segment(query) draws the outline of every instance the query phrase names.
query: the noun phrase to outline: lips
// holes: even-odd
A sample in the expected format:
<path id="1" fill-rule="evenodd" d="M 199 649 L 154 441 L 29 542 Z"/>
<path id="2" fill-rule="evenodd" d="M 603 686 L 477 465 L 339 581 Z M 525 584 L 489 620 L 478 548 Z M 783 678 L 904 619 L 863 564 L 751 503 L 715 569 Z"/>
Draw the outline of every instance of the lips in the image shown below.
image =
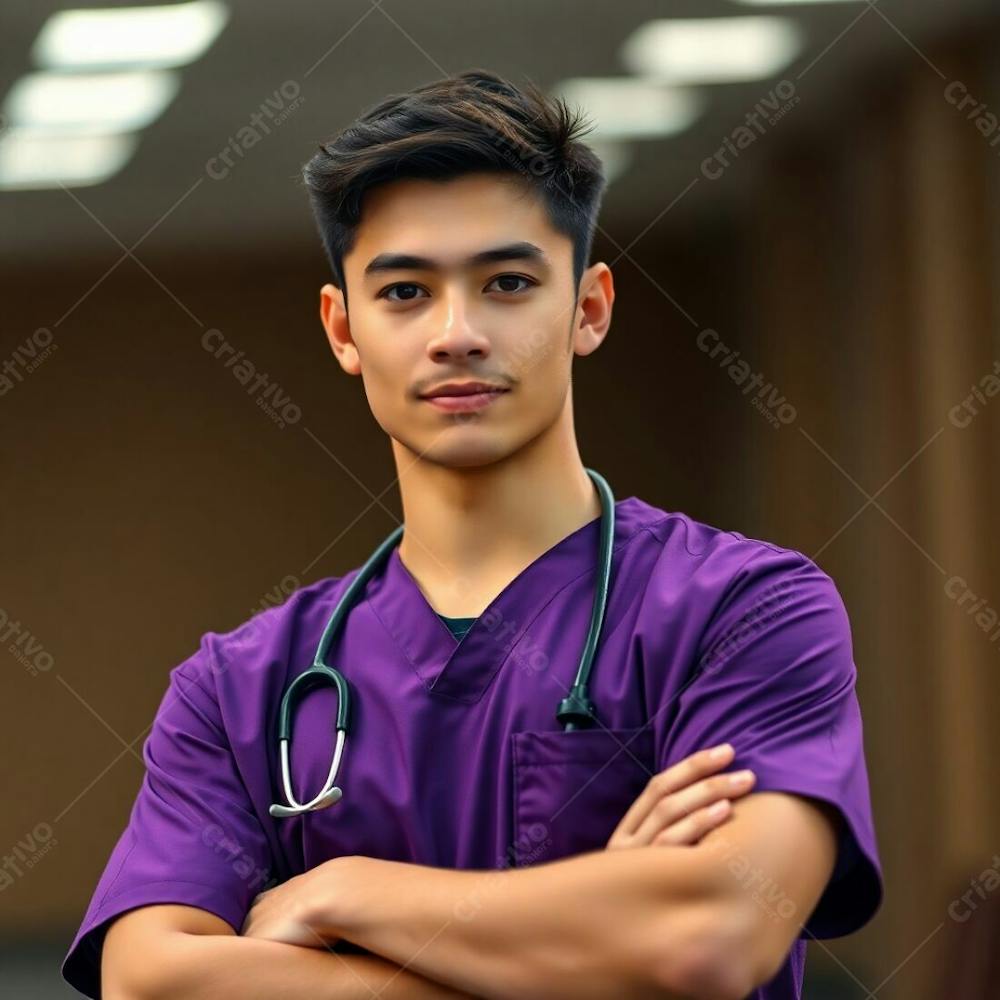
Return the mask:
<path id="1" fill-rule="evenodd" d="M 505 388 L 482 382 L 470 382 L 466 383 L 449 383 L 438 387 L 422 397 L 424 401 L 441 410 L 452 413 L 459 412 L 469 412 L 482 409 L 490 405 L 507 392 Z"/>
<path id="2" fill-rule="evenodd" d="M 466 383 L 447 383 L 425 394 L 423 398 L 433 398 L 463 396 L 492 392 L 501 392 L 506 391 L 503 387 L 483 382 L 468 382 Z"/>

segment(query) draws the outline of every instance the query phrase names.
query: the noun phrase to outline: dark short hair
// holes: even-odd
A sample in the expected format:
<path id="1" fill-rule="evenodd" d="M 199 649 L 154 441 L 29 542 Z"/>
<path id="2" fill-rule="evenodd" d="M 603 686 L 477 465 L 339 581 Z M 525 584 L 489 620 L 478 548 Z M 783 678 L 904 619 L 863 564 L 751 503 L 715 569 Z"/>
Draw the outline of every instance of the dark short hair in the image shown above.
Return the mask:
<path id="1" fill-rule="evenodd" d="M 486 70 L 473 69 L 388 97 L 364 112 L 356 121 L 324 144 L 303 168 L 303 178 L 336 284 L 347 295 L 342 259 L 354 245 L 364 194 L 380 183 L 407 178 L 447 180 L 469 173 L 486 171 L 520 176 L 541 196 L 552 227 L 572 239 L 575 289 L 587 264 L 606 180 L 600 159 L 592 149 L 578 139 L 594 126 L 560 97 L 550 98 L 530 80 L 522 89 Z"/>

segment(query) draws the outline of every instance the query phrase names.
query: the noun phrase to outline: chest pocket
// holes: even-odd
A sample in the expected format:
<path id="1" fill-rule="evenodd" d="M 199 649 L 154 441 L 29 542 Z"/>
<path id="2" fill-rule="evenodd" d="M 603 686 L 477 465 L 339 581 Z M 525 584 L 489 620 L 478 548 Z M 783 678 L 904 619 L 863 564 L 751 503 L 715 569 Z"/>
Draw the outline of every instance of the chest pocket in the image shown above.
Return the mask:
<path id="1" fill-rule="evenodd" d="M 514 804 L 512 863 L 521 867 L 603 848 L 620 820 L 653 774 L 653 731 L 649 726 L 639 729 L 612 729 L 596 728 L 572 731 L 525 731 L 512 733 Z"/>

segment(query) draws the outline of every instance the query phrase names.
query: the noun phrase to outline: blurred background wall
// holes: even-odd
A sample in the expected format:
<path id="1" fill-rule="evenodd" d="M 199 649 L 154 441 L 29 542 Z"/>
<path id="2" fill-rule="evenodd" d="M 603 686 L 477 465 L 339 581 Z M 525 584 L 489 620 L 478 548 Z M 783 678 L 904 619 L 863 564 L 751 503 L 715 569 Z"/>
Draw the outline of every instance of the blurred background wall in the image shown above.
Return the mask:
<path id="1" fill-rule="evenodd" d="M 870 777 L 888 896 L 876 919 L 851 938 L 810 943 L 806 997 L 930 999 L 999 996 L 1000 893 L 987 871 L 1000 864 L 996 707 L 1000 693 L 1000 546 L 997 542 L 1000 339 L 997 335 L 1000 24 L 985 2 L 727 2 L 421 3 L 234 3 L 206 52 L 177 70 L 175 94 L 151 122 L 126 131 L 135 148 L 104 181 L 30 180 L 21 80 L 46 66 L 38 35 L 60 5 L 43 1 L 3 5 L 0 132 L 0 444 L 5 488 L 0 522 L 4 807 L 0 816 L 2 973 L 11 996 L 68 996 L 57 969 L 142 779 L 141 748 L 171 668 L 191 653 L 204 630 L 228 630 L 300 585 L 356 567 L 400 516 L 390 450 L 368 410 L 361 385 L 336 366 L 318 321 L 318 287 L 329 278 L 297 172 L 318 143 L 383 96 L 476 65 L 579 98 L 598 122 L 593 139 L 612 175 L 593 258 L 612 264 L 618 294 L 610 339 L 576 367 L 577 426 L 584 458 L 626 495 L 807 553 L 835 578 L 851 614 Z M 756 77 L 679 83 L 640 65 L 636 33 L 653 20 L 729 17 L 786 18 L 794 28 L 785 61 Z M 297 418 L 280 427 L 204 345 L 225 337 L 288 395 Z M 775 390 L 758 406 L 705 346 L 721 340 Z M 593 87 L 609 80 L 644 85 L 642 93 Z M 41 160 L 49 165 L 68 149 L 64 137 Z M 763 106 L 752 136 L 742 127 Z"/>

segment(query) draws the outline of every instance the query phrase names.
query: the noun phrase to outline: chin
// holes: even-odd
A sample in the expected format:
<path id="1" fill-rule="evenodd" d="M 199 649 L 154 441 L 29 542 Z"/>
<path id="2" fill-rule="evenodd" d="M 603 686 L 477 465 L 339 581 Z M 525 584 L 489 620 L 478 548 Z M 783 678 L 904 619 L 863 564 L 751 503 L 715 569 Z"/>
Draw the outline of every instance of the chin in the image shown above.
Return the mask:
<path id="1" fill-rule="evenodd" d="M 417 440 L 401 437 L 396 440 L 421 461 L 449 468 L 478 468 L 490 465 L 509 457 L 514 450 L 506 439 L 502 439 L 494 432 L 487 434 L 465 434 L 459 429 L 449 442 L 449 433 Z"/>

